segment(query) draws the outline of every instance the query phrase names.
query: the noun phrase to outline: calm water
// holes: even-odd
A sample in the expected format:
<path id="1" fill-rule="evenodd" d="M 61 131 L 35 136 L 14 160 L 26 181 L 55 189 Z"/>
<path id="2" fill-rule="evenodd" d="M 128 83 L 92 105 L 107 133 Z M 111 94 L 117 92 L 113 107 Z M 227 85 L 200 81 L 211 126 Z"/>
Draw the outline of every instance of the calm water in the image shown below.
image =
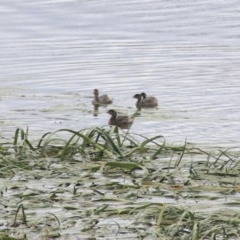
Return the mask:
<path id="1" fill-rule="evenodd" d="M 107 93 L 114 98 L 114 103 L 111 107 L 122 113 L 131 114 L 135 111 L 135 101 L 131 96 L 144 90 L 148 94 L 157 96 L 160 103 L 159 110 L 146 110 L 137 118 L 131 131 L 150 135 L 163 134 L 167 140 L 184 142 L 186 138 L 190 142 L 223 146 L 239 146 L 240 118 L 239 96 L 240 92 L 240 38 L 239 0 L 220 1 L 200 0 L 194 1 L 185 0 L 181 1 L 156 0 L 142 1 L 132 0 L 128 1 L 118 0 L 114 1 L 106 0 L 101 1 L 89 0 L 40 0 L 36 2 L 31 0 L 16 1 L 12 0 L 3 0 L 0 4 L 0 47 L 1 51 L 0 64 L 0 98 L 0 109 L 1 138 L 5 140 L 12 136 L 16 127 L 29 127 L 32 138 L 40 136 L 47 131 L 62 128 L 80 129 L 89 127 L 106 125 L 109 117 L 106 113 L 106 108 L 100 109 L 98 117 L 94 117 L 92 110 L 92 90 L 97 87 L 102 92 Z"/>

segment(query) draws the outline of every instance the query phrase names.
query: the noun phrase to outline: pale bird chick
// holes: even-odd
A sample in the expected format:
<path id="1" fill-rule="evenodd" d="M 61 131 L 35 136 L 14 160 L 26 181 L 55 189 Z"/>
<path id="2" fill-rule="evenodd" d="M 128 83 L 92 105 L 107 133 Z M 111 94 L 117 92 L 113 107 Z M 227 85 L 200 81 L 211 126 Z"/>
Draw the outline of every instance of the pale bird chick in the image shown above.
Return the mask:
<path id="1" fill-rule="evenodd" d="M 113 102 L 109 97 L 109 96 L 105 94 L 100 96 L 99 97 L 99 93 L 98 89 L 94 89 L 93 93 L 94 95 L 94 100 L 92 102 L 93 105 L 96 106 L 104 106 L 112 103 Z"/>

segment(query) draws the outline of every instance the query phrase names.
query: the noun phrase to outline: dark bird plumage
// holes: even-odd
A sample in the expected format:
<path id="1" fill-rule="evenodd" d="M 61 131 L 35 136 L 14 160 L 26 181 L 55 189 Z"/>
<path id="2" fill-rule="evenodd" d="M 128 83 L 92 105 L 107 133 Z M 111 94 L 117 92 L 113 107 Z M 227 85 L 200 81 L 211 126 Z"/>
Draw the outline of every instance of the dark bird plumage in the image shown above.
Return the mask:
<path id="1" fill-rule="evenodd" d="M 111 115 L 111 116 L 108 123 L 109 125 L 113 125 L 123 129 L 129 129 L 131 126 L 133 122 L 133 119 L 131 117 L 123 115 L 118 115 L 115 110 L 111 109 L 107 112 L 107 113 Z"/>
<path id="2" fill-rule="evenodd" d="M 147 97 L 146 93 L 142 92 L 141 94 L 136 94 L 132 97 L 137 99 L 136 106 L 138 109 L 145 108 L 156 108 L 158 105 L 158 101 L 156 97 L 151 97 L 153 96 Z"/>

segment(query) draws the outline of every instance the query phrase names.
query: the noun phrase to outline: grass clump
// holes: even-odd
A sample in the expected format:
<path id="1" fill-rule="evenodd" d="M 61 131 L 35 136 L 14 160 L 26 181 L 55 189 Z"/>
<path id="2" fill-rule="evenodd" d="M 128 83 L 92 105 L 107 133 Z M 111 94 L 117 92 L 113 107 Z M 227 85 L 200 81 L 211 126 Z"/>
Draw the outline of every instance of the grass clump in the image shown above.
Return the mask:
<path id="1" fill-rule="evenodd" d="M 165 148 L 165 141 L 162 135 L 151 138 L 147 138 L 139 134 L 131 134 L 120 131 L 117 127 L 112 127 L 110 128 L 104 128 L 84 129 L 79 131 L 75 131 L 68 129 L 61 129 L 52 133 L 45 133 L 35 145 L 28 140 L 28 129 L 25 133 L 22 129 L 17 129 L 15 133 L 13 147 L 17 156 L 20 158 L 24 158 L 24 154 L 26 150 L 36 152 L 45 157 L 52 156 L 58 157 L 62 159 L 73 156 L 78 153 L 87 156 L 96 156 L 96 158 L 108 157 L 121 158 L 129 158 L 136 154 L 143 153 L 152 154 L 150 155 L 153 160 Z M 67 140 L 64 138 L 68 136 Z M 160 143 L 156 141 L 161 140 Z"/>

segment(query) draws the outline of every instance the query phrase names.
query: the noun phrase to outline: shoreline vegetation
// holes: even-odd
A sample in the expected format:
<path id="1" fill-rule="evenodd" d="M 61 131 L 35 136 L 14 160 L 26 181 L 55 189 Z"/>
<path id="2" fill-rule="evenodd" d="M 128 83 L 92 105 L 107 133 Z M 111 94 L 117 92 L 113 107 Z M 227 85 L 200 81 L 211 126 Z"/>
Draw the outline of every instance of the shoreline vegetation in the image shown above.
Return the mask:
<path id="1" fill-rule="evenodd" d="M 125 131 L 113 126 L 108 127 L 85 129 L 78 131 L 67 129 L 60 129 L 52 133 L 46 133 L 38 140 L 30 141 L 28 129 L 16 129 L 12 142 L 0 142 L 0 200 L 0 209 L 1 213 L 0 226 L 0 240 L 29 239 L 164 239 L 168 240 L 233 239 L 240 239 L 240 214 L 239 210 L 240 174 L 240 147 L 224 149 L 216 148 L 205 150 L 187 142 L 181 144 L 168 144 L 161 134 L 151 138 L 138 134 Z"/>

